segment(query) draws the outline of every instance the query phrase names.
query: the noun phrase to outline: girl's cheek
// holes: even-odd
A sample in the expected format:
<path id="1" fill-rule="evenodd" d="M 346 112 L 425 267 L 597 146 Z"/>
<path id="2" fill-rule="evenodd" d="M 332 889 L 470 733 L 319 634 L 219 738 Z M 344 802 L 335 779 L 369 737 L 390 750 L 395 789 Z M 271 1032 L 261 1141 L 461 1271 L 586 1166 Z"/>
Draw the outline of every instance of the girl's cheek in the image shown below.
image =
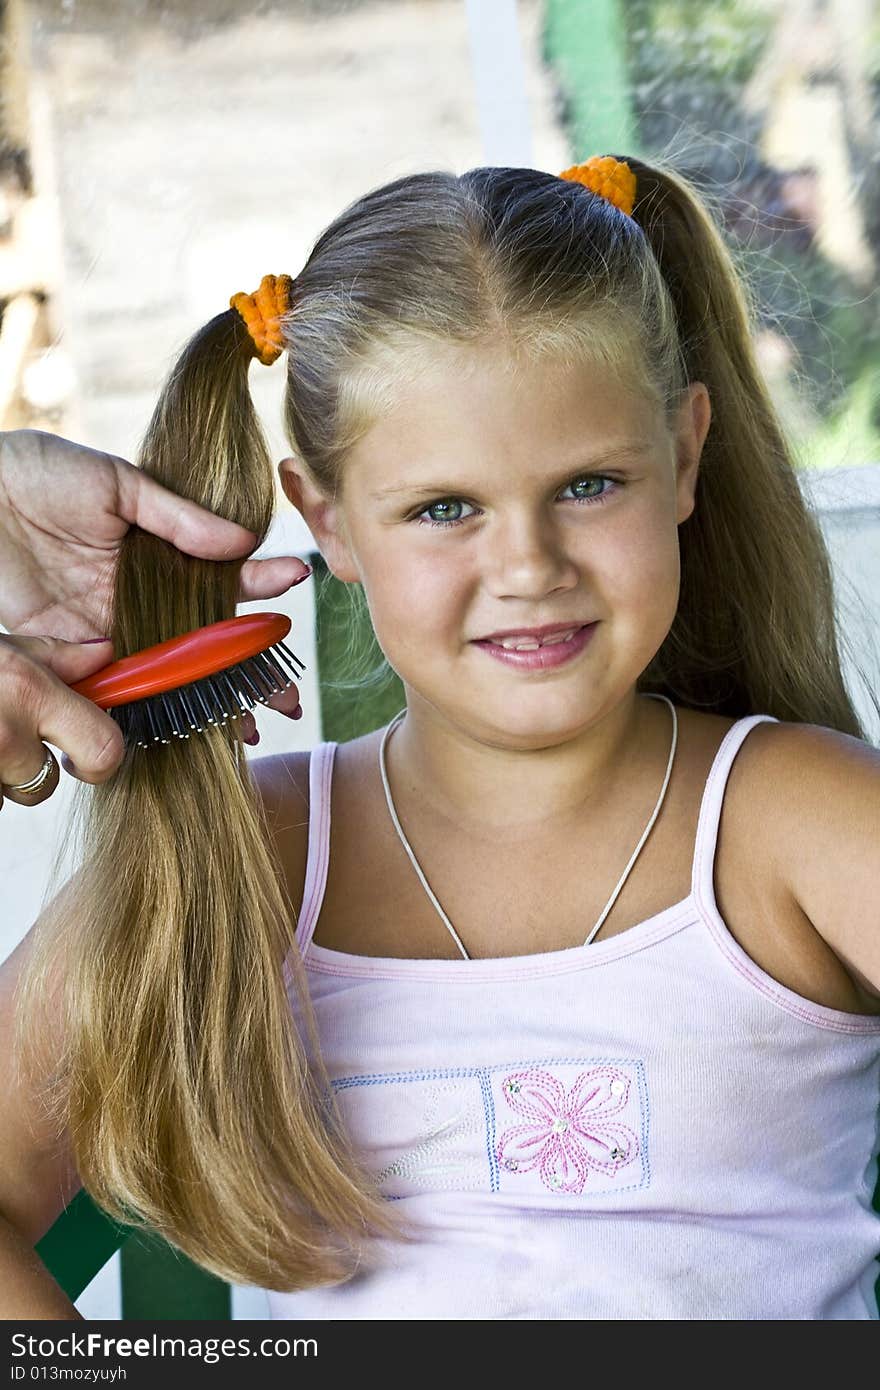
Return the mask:
<path id="1" fill-rule="evenodd" d="M 419 560 L 400 572 L 394 586 L 396 606 L 405 613 L 417 610 L 421 613 L 430 612 L 440 619 L 442 613 L 453 607 L 463 587 L 463 577 L 461 569 L 453 557 L 434 557 L 430 559 L 419 556 Z"/>
<path id="2" fill-rule="evenodd" d="M 384 650 L 398 652 L 405 660 L 406 652 L 422 652 L 460 634 L 464 620 L 465 600 L 458 591 L 454 574 L 447 574 L 443 566 L 435 568 L 421 566 L 394 574 L 389 573 L 384 577 L 380 592 L 374 590 L 371 605 L 377 636 Z"/>

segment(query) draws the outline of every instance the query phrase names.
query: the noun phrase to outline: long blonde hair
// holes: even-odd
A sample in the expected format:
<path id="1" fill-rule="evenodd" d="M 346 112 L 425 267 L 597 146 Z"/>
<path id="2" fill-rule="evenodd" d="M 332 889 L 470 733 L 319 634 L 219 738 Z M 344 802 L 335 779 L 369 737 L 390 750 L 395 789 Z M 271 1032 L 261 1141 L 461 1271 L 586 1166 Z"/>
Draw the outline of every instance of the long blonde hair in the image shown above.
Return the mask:
<path id="1" fill-rule="evenodd" d="M 690 706 L 734 717 L 762 711 L 864 737 L 841 675 L 830 564 L 819 527 L 804 504 L 790 453 L 756 364 L 751 338 L 753 306 L 705 201 L 675 170 L 620 155 L 637 174 L 637 195 L 632 219 L 582 186 L 535 170 L 497 167 L 409 175 L 372 191 L 343 211 L 317 240 L 294 285 L 294 302 L 283 324 L 289 366 L 284 409 L 291 447 L 329 498 L 340 494 L 348 451 L 391 403 L 401 382 L 428 365 L 438 342 L 509 344 L 513 351 L 611 367 L 664 403 L 670 418 L 688 382 L 706 382 L 714 411 L 702 456 L 695 511 L 680 527 L 681 599 L 673 627 L 638 684 Z M 66 1046 L 47 1099 L 69 1131 L 81 1180 L 95 1201 L 117 1220 L 151 1226 L 202 1266 L 229 1280 L 287 1291 L 347 1279 L 368 1260 L 373 1235 L 409 1238 L 345 1135 L 320 1052 L 290 905 L 242 749 L 218 729 L 183 744 L 128 750 L 116 777 L 92 790 L 84 838 L 84 867 L 38 939 L 22 997 L 57 979 Z M 265 536 L 274 506 L 274 472 L 246 387 L 252 345 L 239 314 L 229 309 L 198 331 L 171 369 L 137 462 L 166 485 Z M 197 561 L 133 527 L 119 560 L 112 634 L 118 656 L 234 613 L 240 563 Z M 281 967 L 288 952 L 304 1033 L 294 1023 Z"/>

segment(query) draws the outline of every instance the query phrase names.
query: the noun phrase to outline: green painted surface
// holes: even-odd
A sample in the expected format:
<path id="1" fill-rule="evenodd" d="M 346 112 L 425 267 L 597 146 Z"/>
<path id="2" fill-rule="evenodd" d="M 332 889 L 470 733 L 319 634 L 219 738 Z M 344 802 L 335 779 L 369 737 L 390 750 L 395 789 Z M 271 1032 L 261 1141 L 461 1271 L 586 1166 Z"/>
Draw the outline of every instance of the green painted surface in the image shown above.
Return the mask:
<path id="1" fill-rule="evenodd" d="M 37 1254 L 71 1301 L 75 1301 L 83 1290 L 129 1236 L 129 1229 L 117 1226 L 97 1207 L 85 1191 L 81 1190 L 35 1247 Z"/>
<path id="2" fill-rule="evenodd" d="M 563 122 L 569 135 L 573 162 L 579 162 L 593 154 L 622 153 L 640 154 L 637 122 L 633 111 L 627 63 L 626 38 L 619 0 L 546 0 L 542 38 L 542 57 L 553 68 L 564 105 Z"/>
<path id="3" fill-rule="evenodd" d="M 382 727 L 406 704 L 403 685 L 396 673 L 390 670 L 374 683 L 354 689 L 341 688 L 333 683 L 357 679 L 362 675 L 380 669 L 385 661 L 376 641 L 365 602 L 348 586 L 334 577 L 319 554 L 308 556 L 314 571 L 316 587 L 316 634 L 321 702 L 322 736 L 325 740 L 343 742 Z"/>
<path id="4" fill-rule="evenodd" d="M 231 1291 L 226 1282 L 201 1269 L 158 1237 L 138 1232 L 130 1236 L 121 1253 L 122 1279 L 122 1304 L 121 1315 L 123 1319 L 178 1320 L 229 1320 L 231 1316 Z"/>
<path id="5" fill-rule="evenodd" d="M 203 1271 L 158 1237 L 115 1224 L 99 1209 L 84 1190 L 80 1191 L 36 1247 L 37 1254 L 70 1299 L 74 1302 L 117 1250 L 121 1250 L 122 1319 L 230 1319 L 230 1292 L 226 1283 Z"/>

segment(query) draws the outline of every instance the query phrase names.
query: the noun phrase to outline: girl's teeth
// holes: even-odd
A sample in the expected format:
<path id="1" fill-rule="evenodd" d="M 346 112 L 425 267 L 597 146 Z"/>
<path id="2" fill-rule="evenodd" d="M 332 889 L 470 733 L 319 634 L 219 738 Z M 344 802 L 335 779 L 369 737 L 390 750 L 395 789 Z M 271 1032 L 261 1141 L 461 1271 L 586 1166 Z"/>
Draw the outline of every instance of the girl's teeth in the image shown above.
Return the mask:
<path id="1" fill-rule="evenodd" d="M 543 645 L 554 644 L 569 640 L 578 629 L 573 629 L 567 632 L 556 634 L 540 641 L 536 639 L 519 639 L 515 637 L 500 639 L 496 644 L 510 650 L 532 650 L 537 649 Z"/>

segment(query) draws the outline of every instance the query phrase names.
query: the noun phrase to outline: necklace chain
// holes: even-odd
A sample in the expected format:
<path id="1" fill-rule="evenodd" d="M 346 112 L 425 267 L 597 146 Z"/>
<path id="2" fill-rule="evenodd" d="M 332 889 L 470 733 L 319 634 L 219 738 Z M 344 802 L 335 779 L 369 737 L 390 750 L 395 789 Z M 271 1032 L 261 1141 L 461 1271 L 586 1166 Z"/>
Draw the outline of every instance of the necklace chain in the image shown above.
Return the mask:
<path id="1" fill-rule="evenodd" d="M 390 734 L 408 712 L 404 706 L 391 720 L 384 731 L 379 750 L 379 766 L 388 809 L 399 838 L 427 895 L 455 941 L 464 959 L 470 958 L 454 927 L 430 886 L 403 831 L 394 804 L 388 779 L 385 752 Z M 673 703 L 667 696 L 650 692 L 645 692 L 648 697 L 664 700 L 671 711 L 673 727 L 671 745 L 664 781 L 653 812 L 604 910 L 584 942 L 585 946 L 590 944 L 613 906 L 659 814 L 669 783 L 677 744 L 678 728 L 677 712 Z"/>

